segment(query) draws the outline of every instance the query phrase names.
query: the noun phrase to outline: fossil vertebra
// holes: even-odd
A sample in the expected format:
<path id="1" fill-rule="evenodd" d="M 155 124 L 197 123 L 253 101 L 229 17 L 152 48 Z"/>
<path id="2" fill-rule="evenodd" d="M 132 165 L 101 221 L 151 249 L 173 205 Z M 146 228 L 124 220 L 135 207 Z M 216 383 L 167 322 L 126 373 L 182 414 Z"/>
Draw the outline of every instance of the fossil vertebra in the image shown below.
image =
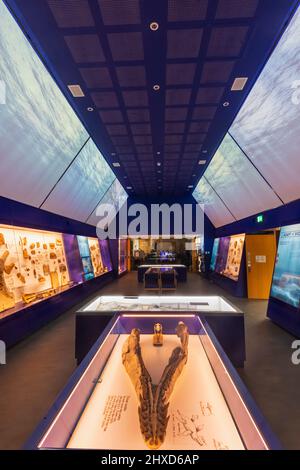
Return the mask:
<path id="1" fill-rule="evenodd" d="M 141 351 L 140 342 L 140 331 L 134 328 L 124 344 L 122 352 L 122 361 L 134 387 L 139 401 L 139 406 L 138 411 L 141 431 L 147 446 L 151 449 L 158 449 L 164 441 L 169 418 L 168 413 L 169 401 L 177 379 L 187 361 L 188 351 L 188 341 L 189 335 L 187 327 L 183 322 L 179 322 L 176 331 L 177 335 L 180 339 L 181 345 L 174 349 L 164 370 L 158 385 L 153 384 L 151 377 L 144 364 Z"/>

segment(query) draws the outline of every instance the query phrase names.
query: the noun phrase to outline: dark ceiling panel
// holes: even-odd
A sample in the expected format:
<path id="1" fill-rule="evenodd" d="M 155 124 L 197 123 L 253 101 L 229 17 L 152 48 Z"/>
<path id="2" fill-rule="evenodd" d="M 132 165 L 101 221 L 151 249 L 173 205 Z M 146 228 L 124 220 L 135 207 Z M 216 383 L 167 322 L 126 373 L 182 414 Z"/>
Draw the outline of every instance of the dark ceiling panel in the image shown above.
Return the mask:
<path id="1" fill-rule="evenodd" d="M 148 106 L 148 98 L 147 91 L 143 90 L 132 90 L 128 91 L 123 91 L 123 98 L 126 106 L 129 107 L 144 107 Z"/>
<path id="2" fill-rule="evenodd" d="M 108 108 L 118 108 L 119 105 L 116 93 L 113 91 L 104 91 L 102 92 L 93 92 L 91 93 L 91 97 L 97 107 L 101 109 Z"/>
<path id="3" fill-rule="evenodd" d="M 219 19 L 245 18 L 252 18 L 255 14 L 260 0 L 219 0 L 216 14 L 216 18 Z"/>
<path id="4" fill-rule="evenodd" d="M 199 106 L 194 108 L 193 117 L 194 120 L 201 119 L 212 119 L 214 116 L 217 109 L 217 107 L 215 106 Z"/>
<path id="5" fill-rule="evenodd" d="M 202 88 L 199 88 L 196 100 L 197 105 L 198 104 L 218 104 L 220 101 L 224 93 L 225 89 L 225 87 L 206 87 Z"/>
<path id="6" fill-rule="evenodd" d="M 179 29 L 179 30 L 168 30 L 167 41 L 168 46 L 167 49 L 167 59 L 176 59 L 183 58 L 185 59 L 198 57 L 200 48 L 203 31 L 202 29 L 188 29 L 184 30 Z"/>
<path id="7" fill-rule="evenodd" d="M 127 135 L 127 129 L 125 125 L 121 124 L 116 124 L 114 125 L 110 124 L 112 125 L 107 125 L 106 128 L 107 132 L 112 136 L 117 135 Z"/>
<path id="8" fill-rule="evenodd" d="M 206 62 L 203 67 L 203 70 L 201 79 L 201 83 L 226 83 L 229 79 L 234 67 L 235 63 L 234 61 L 216 61 L 214 62 Z"/>
<path id="9" fill-rule="evenodd" d="M 151 129 L 150 124 L 144 123 L 140 124 L 132 124 L 131 127 L 131 131 L 133 135 L 144 135 L 151 134 Z"/>
<path id="10" fill-rule="evenodd" d="M 167 89 L 166 92 L 166 105 L 168 106 L 181 105 L 189 104 L 191 93 L 191 88 L 187 88 L 185 89 Z"/>
<path id="11" fill-rule="evenodd" d="M 107 67 L 95 67 L 91 68 L 78 68 L 85 83 L 88 88 L 112 88 L 113 86 L 111 78 L 110 73 Z"/>
<path id="12" fill-rule="evenodd" d="M 208 0 L 168 0 L 168 21 L 172 22 L 183 21 L 187 21 L 204 20 L 206 15 L 207 9 Z"/>
<path id="13" fill-rule="evenodd" d="M 80 34 L 76 35 L 68 35 L 64 38 L 68 46 L 73 58 L 76 63 L 83 63 L 104 62 L 105 60 L 104 54 L 98 36 L 95 34 Z"/>
<path id="14" fill-rule="evenodd" d="M 152 145 L 152 136 L 150 135 L 135 135 L 133 138 L 136 145 Z"/>
<path id="15" fill-rule="evenodd" d="M 142 109 L 128 109 L 127 112 L 128 118 L 130 122 L 134 123 L 138 123 L 149 122 L 150 120 L 150 116 L 149 111 L 150 110 L 141 108 Z"/>
<path id="16" fill-rule="evenodd" d="M 139 0 L 98 0 L 104 24 L 107 25 L 132 25 L 140 23 L 140 15 Z"/>
<path id="17" fill-rule="evenodd" d="M 123 120 L 122 113 L 118 110 L 102 110 L 104 111 L 99 111 L 99 114 L 104 124 L 105 123 L 118 123 L 123 122 Z"/>
<path id="18" fill-rule="evenodd" d="M 144 59 L 143 42 L 143 38 L 141 32 L 121 32 L 117 33 L 111 33 L 107 34 L 108 39 L 113 59 L 116 61 L 123 61 L 142 60 Z"/>
<path id="19" fill-rule="evenodd" d="M 193 83 L 196 67 L 196 63 L 187 63 L 185 64 L 181 63 L 176 64 L 167 64 L 166 77 L 166 81 L 167 85 L 189 85 Z"/>
<path id="20" fill-rule="evenodd" d="M 213 29 L 211 35 L 208 47 L 207 54 L 208 57 L 235 57 L 239 56 L 243 47 L 245 43 L 247 34 L 249 30 L 248 26 L 228 26 L 224 27 L 218 27 Z"/>
<path id="21" fill-rule="evenodd" d="M 116 72 L 118 77 L 119 83 L 121 87 L 135 87 L 146 86 L 146 79 L 145 68 L 142 66 L 123 66 L 121 67 L 116 67 Z"/>
<path id="22" fill-rule="evenodd" d="M 181 133 L 184 131 L 185 126 L 185 122 L 166 122 L 165 125 L 165 132 L 166 134 Z"/>
<path id="23" fill-rule="evenodd" d="M 63 1 L 59 0 L 48 0 L 48 4 L 53 14 L 57 24 L 60 28 L 92 27 L 95 25 L 91 11 L 89 5 L 88 0 L 67 0 Z"/>
<path id="24" fill-rule="evenodd" d="M 208 132 L 211 123 L 210 121 L 208 122 L 191 122 L 189 129 L 189 132 L 192 133 L 204 132 Z"/>
<path id="25" fill-rule="evenodd" d="M 188 108 L 181 108 L 177 107 L 179 108 L 166 108 L 165 113 L 165 117 L 166 121 L 183 121 L 186 119 L 187 113 Z"/>

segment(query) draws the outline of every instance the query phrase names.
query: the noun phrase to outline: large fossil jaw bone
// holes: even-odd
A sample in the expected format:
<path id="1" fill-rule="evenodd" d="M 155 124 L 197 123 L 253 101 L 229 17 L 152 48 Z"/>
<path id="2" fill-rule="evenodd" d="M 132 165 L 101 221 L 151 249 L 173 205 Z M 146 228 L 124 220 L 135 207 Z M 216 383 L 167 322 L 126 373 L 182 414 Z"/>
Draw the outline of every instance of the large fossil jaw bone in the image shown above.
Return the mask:
<path id="1" fill-rule="evenodd" d="M 153 384 L 151 377 L 145 366 L 142 356 L 140 344 L 140 333 L 138 329 L 133 329 L 124 344 L 122 351 L 122 361 L 134 387 L 139 401 L 139 406 L 138 411 L 141 431 L 147 446 L 151 449 L 158 449 L 164 441 L 169 418 L 168 413 L 169 401 L 176 382 L 187 361 L 188 353 L 188 343 L 189 335 L 187 327 L 183 322 L 179 322 L 176 331 L 177 335 L 180 339 L 181 345 L 174 349 L 164 370 L 158 385 Z"/>

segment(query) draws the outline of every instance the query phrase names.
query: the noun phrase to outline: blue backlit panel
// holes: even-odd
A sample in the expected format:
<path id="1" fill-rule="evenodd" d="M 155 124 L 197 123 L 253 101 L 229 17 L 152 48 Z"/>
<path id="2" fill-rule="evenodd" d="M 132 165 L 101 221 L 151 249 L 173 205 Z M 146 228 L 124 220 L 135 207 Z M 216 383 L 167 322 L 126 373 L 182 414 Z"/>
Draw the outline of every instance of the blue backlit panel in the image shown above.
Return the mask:
<path id="1" fill-rule="evenodd" d="M 118 212 L 119 208 L 121 208 L 126 201 L 128 197 L 126 192 L 123 187 L 117 179 L 115 179 L 99 203 L 100 204 L 111 204 L 114 208 L 116 213 Z M 96 226 L 99 221 L 99 217 L 96 214 L 96 209 L 87 221 L 87 222 L 92 225 Z M 113 219 L 113 213 L 107 219 L 107 223 L 110 224 Z"/>
<path id="2" fill-rule="evenodd" d="M 238 220 L 262 211 L 267 208 L 269 209 L 281 205 L 281 201 L 244 154 L 229 134 L 227 134 L 213 158 L 205 173 L 205 177 L 217 192 L 235 217 Z"/>
<path id="3" fill-rule="evenodd" d="M 300 103 L 300 10 L 298 9 L 249 95 L 230 130 L 230 132 L 285 203 L 300 198 L 300 186 L 299 182 L 300 166 L 299 150 L 300 146 L 300 127 L 299 123 Z M 265 209 L 269 209 L 266 204 Z"/>
<path id="4" fill-rule="evenodd" d="M 214 190 L 208 183 L 204 177 L 199 182 L 193 193 L 193 196 L 197 202 L 204 205 L 204 211 L 211 221 L 215 227 L 219 227 L 230 223 L 235 221 L 235 219 Z"/>
<path id="5" fill-rule="evenodd" d="M 42 207 L 44 209 L 61 215 L 66 216 L 85 222 L 103 196 L 107 191 L 116 177 L 91 138 L 76 158 L 54 189 Z"/>
<path id="6" fill-rule="evenodd" d="M 0 126 L 1 130 L 0 149 L 0 195 L 35 206 L 39 206 L 73 159 L 88 138 L 88 134 L 82 124 L 18 26 L 2 1 L 0 1 L 0 79 L 2 84 L 1 89 L 5 88 L 6 96 L 1 95 L 0 114 Z"/>

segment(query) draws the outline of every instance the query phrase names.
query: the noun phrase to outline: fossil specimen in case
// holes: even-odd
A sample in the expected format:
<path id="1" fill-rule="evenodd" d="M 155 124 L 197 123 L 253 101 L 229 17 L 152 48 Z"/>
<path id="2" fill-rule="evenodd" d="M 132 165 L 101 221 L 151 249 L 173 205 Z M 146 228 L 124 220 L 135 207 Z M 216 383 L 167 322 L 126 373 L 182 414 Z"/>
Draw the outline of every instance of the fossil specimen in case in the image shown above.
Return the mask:
<path id="1" fill-rule="evenodd" d="M 189 335 L 187 327 L 183 322 L 179 322 L 176 331 L 177 335 L 180 339 L 181 345 L 174 349 L 165 368 L 158 384 L 153 384 L 151 377 L 144 364 L 141 351 L 140 342 L 140 331 L 134 328 L 124 344 L 122 352 L 122 361 L 134 387 L 139 401 L 139 406 L 138 411 L 141 431 L 147 446 L 151 449 L 158 449 L 164 441 L 166 433 L 169 418 L 168 413 L 169 401 L 177 379 L 187 361 L 188 353 L 188 343 Z"/>

